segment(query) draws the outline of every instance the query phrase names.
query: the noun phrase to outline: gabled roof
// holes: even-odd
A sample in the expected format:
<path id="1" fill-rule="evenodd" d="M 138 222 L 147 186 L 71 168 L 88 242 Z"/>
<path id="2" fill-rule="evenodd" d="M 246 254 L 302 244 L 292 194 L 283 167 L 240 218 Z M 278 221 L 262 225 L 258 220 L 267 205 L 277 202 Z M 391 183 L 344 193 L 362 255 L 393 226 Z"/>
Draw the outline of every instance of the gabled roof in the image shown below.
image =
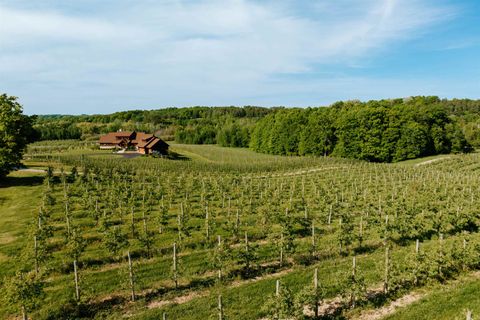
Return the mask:
<path id="1" fill-rule="evenodd" d="M 161 139 L 154 137 L 154 138 L 147 142 L 146 144 L 142 145 L 139 144 L 138 147 L 152 149 L 155 147 L 164 148 L 168 147 L 169 145 Z"/>
<path id="2" fill-rule="evenodd" d="M 99 138 L 99 143 L 104 144 L 114 144 L 119 143 L 122 139 L 126 138 L 130 138 L 134 132 L 112 132 L 107 134 L 103 135 Z"/>
<path id="3" fill-rule="evenodd" d="M 114 132 L 115 136 L 120 137 L 129 137 L 136 132 L 126 131 L 120 131 L 118 132 Z"/>
<path id="4" fill-rule="evenodd" d="M 115 133 L 109 133 L 105 135 L 102 135 L 99 139 L 99 143 L 109 143 L 113 144 L 117 143 L 117 139 Z"/>
<path id="5" fill-rule="evenodd" d="M 137 134 L 136 132 L 136 136 L 132 141 L 131 140 L 132 144 L 136 144 L 139 146 L 143 145 L 144 144 L 154 138 L 154 136 L 153 134 L 149 134 L 142 132 L 138 132 Z"/>

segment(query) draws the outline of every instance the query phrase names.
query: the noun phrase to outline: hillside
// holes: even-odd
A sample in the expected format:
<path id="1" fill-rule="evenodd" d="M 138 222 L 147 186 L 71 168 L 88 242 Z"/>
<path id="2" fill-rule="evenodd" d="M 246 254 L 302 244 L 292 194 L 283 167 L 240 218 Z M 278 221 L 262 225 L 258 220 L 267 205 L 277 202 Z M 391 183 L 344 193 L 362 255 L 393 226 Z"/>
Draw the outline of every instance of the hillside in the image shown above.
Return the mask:
<path id="1" fill-rule="evenodd" d="M 119 318 L 126 315 L 136 319 L 157 319 L 165 313 L 173 319 L 205 319 L 218 315 L 218 296 L 222 295 L 222 312 L 230 319 L 258 319 L 276 310 L 267 302 L 274 298 L 276 280 L 294 296 L 311 283 L 314 272 L 318 268 L 318 282 L 323 289 L 321 296 L 327 305 L 336 300 L 334 312 L 350 317 L 364 309 L 381 306 L 412 290 L 422 289 L 435 292 L 435 284 L 465 275 L 479 267 L 478 192 L 478 154 L 457 155 L 414 163 L 380 164 L 334 158 L 288 157 L 259 154 L 245 149 L 173 144 L 172 149 L 188 159 L 179 161 L 145 158 L 126 159 L 110 153 L 79 148 L 72 150 L 27 154 L 24 163 L 35 170 L 12 173 L 2 188 L 2 237 L 0 265 L 5 286 L 18 268 L 33 270 L 36 256 L 45 293 L 30 312 L 37 319 L 66 318 Z M 2 304 L 1 317 L 18 313 L 18 309 Z M 471 303 L 465 299 L 451 311 L 460 315 Z M 75 299 L 74 259 L 77 263 L 79 299 Z M 53 167 L 53 175 L 49 177 L 36 171 L 47 166 Z M 352 279 L 352 257 L 356 257 L 356 276 Z M 385 272 L 386 243 L 388 248 L 388 278 Z M 353 293 L 358 307 L 350 314 Z M 415 250 L 415 239 L 421 242 L 419 254 Z M 172 261 L 174 242 L 176 246 L 176 265 Z M 34 248 L 33 235 L 37 236 L 37 252 Z M 133 265 L 129 271 L 127 252 Z M 298 313 L 299 307 L 296 303 L 292 310 Z M 389 289 L 383 293 L 384 281 Z"/>

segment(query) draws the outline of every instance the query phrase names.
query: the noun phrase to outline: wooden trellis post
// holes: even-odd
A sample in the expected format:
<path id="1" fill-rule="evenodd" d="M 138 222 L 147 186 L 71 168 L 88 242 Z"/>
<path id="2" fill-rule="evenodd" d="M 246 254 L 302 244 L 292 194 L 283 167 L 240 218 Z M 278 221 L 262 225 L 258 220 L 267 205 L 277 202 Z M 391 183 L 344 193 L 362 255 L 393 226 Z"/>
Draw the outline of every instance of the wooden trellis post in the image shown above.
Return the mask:
<path id="1" fill-rule="evenodd" d="M 316 242 L 315 227 L 315 223 L 313 219 L 312 220 L 311 234 L 312 236 L 312 255 L 315 256 L 316 254 Z"/>
<path id="2" fill-rule="evenodd" d="M 224 319 L 223 312 L 222 296 L 220 294 L 218 297 L 218 316 L 219 320 L 223 320 Z"/>
<path id="3" fill-rule="evenodd" d="M 73 264 L 74 268 L 74 272 L 75 290 L 75 296 L 77 301 L 81 300 L 80 299 L 79 279 L 78 275 L 77 260 L 74 260 Z"/>
<path id="4" fill-rule="evenodd" d="M 356 275 L 356 256 L 353 257 L 352 266 L 352 273 L 353 281 L 355 281 Z M 355 308 L 356 303 L 356 299 L 355 292 L 356 291 L 352 290 L 351 297 L 351 302 L 352 308 Z"/>
<path id="5" fill-rule="evenodd" d="M 129 275 L 131 291 L 131 300 L 134 301 L 135 301 L 135 285 L 133 269 L 130 253 L 129 250 L 127 253 L 128 259 Z"/>
<path id="6" fill-rule="evenodd" d="M 135 238 L 135 220 L 134 209 L 132 205 L 131 212 L 131 227 L 132 237 Z"/>
<path id="7" fill-rule="evenodd" d="M 389 251 L 389 247 L 388 244 L 385 248 L 385 266 L 384 285 L 384 294 L 388 294 L 389 288 L 389 273 L 390 265 L 389 267 L 390 262 Z"/>
<path id="8" fill-rule="evenodd" d="M 419 239 L 416 239 L 415 250 L 416 259 L 415 260 L 415 267 L 414 284 L 417 285 L 418 283 L 418 269 L 419 267 L 418 262 L 418 258 L 420 251 L 420 244 Z"/>
<path id="9" fill-rule="evenodd" d="M 472 312 L 471 310 L 467 310 L 466 316 L 466 320 L 472 320 Z"/>
<path id="10" fill-rule="evenodd" d="M 34 250 L 35 268 L 35 274 L 38 275 L 39 271 L 38 254 L 38 249 L 37 238 L 38 237 L 34 236 Z"/>
<path id="11" fill-rule="evenodd" d="M 178 287 L 178 280 L 177 263 L 177 252 L 176 243 L 174 243 L 173 246 L 173 275 L 175 287 L 176 290 Z"/>
<path id="12" fill-rule="evenodd" d="M 206 236 L 207 242 L 210 236 L 210 232 L 209 215 L 208 203 L 207 201 L 205 208 L 205 230 Z"/>
<path id="13" fill-rule="evenodd" d="M 280 259 L 279 261 L 280 265 L 283 265 L 284 253 L 283 249 L 284 245 L 284 236 L 282 231 L 281 235 L 280 244 Z"/>
<path id="14" fill-rule="evenodd" d="M 219 265 L 218 274 L 218 278 L 220 282 L 222 279 L 222 269 Z M 219 234 L 217 237 L 218 245 L 219 252 L 220 254 L 221 244 L 221 237 Z"/>
<path id="15" fill-rule="evenodd" d="M 319 308 L 318 301 L 317 293 L 318 291 L 318 268 L 315 268 L 314 273 L 314 285 L 315 299 L 314 310 L 315 318 L 318 318 L 319 314 L 318 313 L 319 310 L 317 309 Z"/>

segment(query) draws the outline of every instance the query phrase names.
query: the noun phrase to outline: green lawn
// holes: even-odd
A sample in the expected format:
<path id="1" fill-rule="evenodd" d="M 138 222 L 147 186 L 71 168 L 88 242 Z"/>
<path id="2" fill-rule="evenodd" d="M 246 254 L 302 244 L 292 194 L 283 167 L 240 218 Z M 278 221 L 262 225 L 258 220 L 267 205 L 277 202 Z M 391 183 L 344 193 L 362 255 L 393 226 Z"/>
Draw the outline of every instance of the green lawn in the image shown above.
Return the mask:
<path id="1" fill-rule="evenodd" d="M 28 240 L 25 236 L 26 227 L 32 221 L 32 217 L 40 204 L 43 176 L 41 173 L 22 172 L 13 172 L 4 181 L 0 182 L 0 277 L 5 275 L 11 273 L 14 267 L 10 260 L 18 255 Z"/>
<path id="2" fill-rule="evenodd" d="M 413 319 L 420 320 L 429 320 L 434 319 L 439 320 L 466 319 L 466 309 L 471 310 L 473 314 L 473 319 L 480 319 L 480 279 L 478 278 L 462 281 L 456 281 L 454 285 L 450 285 L 433 292 L 426 297 L 418 301 L 407 307 L 400 309 L 392 315 L 384 319 L 387 320 L 409 320 Z"/>

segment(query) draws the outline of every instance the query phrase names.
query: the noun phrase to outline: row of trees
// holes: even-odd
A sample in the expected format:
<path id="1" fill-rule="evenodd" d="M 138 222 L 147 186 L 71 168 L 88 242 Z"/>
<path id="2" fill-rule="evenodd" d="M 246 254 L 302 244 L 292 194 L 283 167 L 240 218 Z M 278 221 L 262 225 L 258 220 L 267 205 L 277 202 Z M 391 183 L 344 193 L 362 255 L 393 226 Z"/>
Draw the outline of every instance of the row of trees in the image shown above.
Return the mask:
<path id="1" fill-rule="evenodd" d="M 469 145 L 476 147 L 480 146 L 480 101 L 464 99 L 442 100 L 437 97 L 412 97 L 414 98 L 373 101 L 362 103 L 358 101 L 336 102 L 329 108 L 301 109 L 269 108 L 248 106 L 242 107 L 198 107 L 124 111 L 106 115 L 82 115 L 78 116 L 60 115 L 38 116 L 35 121 L 35 128 L 40 139 L 45 140 L 70 139 L 83 139 L 119 129 L 155 132 L 168 140 L 174 139 L 178 142 L 193 144 L 208 144 L 217 143 L 222 146 L 239 147 L 247 147 L 250 143 L 255 150 L 277 154 L 304 154 L 325 155 L 334 152 L 340 156 L 353 151 L 356 155 L 351 157 L 377 161 L 393 161 L 437 153 L 466 151 Z M 309 128 L 301 135 L 298 130 L 306 126 Z M 257 121 L 267 116 L 269 119 L 257 125 Z M 251 140 L 251 133 L 256 126 L 258 131 Z M 344 146 L 343 141 L 349 142 L 353 136 L 354 141 Z M 410 147 L 419 142 L 419 147 Z M 376 145 L 382 144 L 380 151 Z"/>
<path id="2" fill-rule="evenodd" d="M 170 108 L 155 110 L 135 110 L 115 113 L 108 115 L 82 115 L 78 116 L 62 115 L 52 115 L 38 116 L 35 126 L 42 140 L 75 139 L 83 139 L 100 134 L 120 130 L 118 129 L 152 132 L 158 132 L 161 136 L 166 130 L 175 133 L 161 137 L 168 140 L 174 137 L 179 142 L 193 144 L 213 144 L 218 143 L 227 146 L 247 147 L 248 143 L 251 124 L 275 110 L 261 107 L 246 106 L 244 107 L 204 107 Z M 238 138 L 229 139 L 229 135 L 223 132 L 232 130 L 232 123 L 242 127 Z"/>
<path id="3" fill-rule="evenodd" d="M 439 104 L 436 98 L 417 97 L 419 98 L 375 101 L 364 103 L 354 101 L 338 103 L 329 108 L 316 108 L 283 110 L 270 115 L 259 121 L 252 135 L 250 145 L 253 150 L 266 153 L 285 155 L 329 155 L 366 160 L 376 162 L 391 162 L 437 154 L 467 152 L 472 150 L 459 126 L 448 114 L 444 107 Z"/>
<path id="4" fill-rule="evenodd" d="M 468 144 L 475 147 L 480 146 L 480 129 L 478 125 L 479 120 L 480 100 L 441 100 L 437 97 L 415 97 L 411 98 L 363 102 L 356 101 L 338 102 L 328 108 L 296 109 L 252 107 L 206 107 L 170 108 L 155 110 L 138 110 L 119 112 L 108 115 L 92 115 L 70 116 L 57 115 L 39 116 L 36 120 L 35 127 L 41 139 L 45 140 L 86 138 L 118 129 L 157 132 L 161 135 L 168 132 L 164 139 L 174 139 L 178 142 L 193 144 L 208 144 L 217 143 L 223 146 L 246 147 L 250 142 L 255 150 L 265 152 L 279 154 L 308 154 L 323 155 L 333 153 L 340 156 L 353 151 L 356 155 L 351 157 L 377 161 L 393 161 L 425 155 L 454 151 L 464 151 Z M 251 141 L 251 133 L 256 126 L 257 132 Z M 302 135 L 299 130 L 304 127 L 308 127 Z M 268 115 L 267 120 L 256 123 Z M 421 146 L 412 148 L 413 143 Z"/>
<path id="5" fill-rule="evenodd" d="M 209 285 L 218 277 L 225 286 L 240 278 L 250 278 L 289 268 L 337 259 L 344 261 L 343 256 L 377 252 L 385 239 L 389 239 L 393 253 L 415 240 L 424 241 L 445 233 L 446 241 L 464 231 L 475 233 L 480 225 L 478 214 L 478 176 L 470 174 L 479 156 L 453 157 L 430 166 L 414 168 L 352 161 L 340 159 L 271 157 L 276 160 L 262 172 L 246 174 L 246 168 L 229 166 L 223 170 L 215 163 L 197 165 L 193 162 L 175 162 L 146 158 L 136 160 L 69 155 L 59 157 L 72 171 L 52 177 L 52 170 L 48 170 L 44 200 L 35 222 L 35 231 L 52 229 L 53 233 L 46 239 L 44 231 L 28 238 L 28 244 L 36 259 L 30 258 L 30 270 L 38 269 L 49 273 L 46 281 L 48 301 L 55 295 L 56 306 L 42 305 L 41 310 L 65 319 L 74 293 L 76 301 L 85 301 L 130 288 L 132 299 L 142 298 L 147 290 L 158 289 L 157 284 L 162 283 L 159 295 L 187 287 L 193 290 Z M 446 275 L 451 261 L 462 261 L 433 251 L 427 267 L 421 269 L 433 274 Z M 321 167 L 333 170 L 296 174 L 296 165 L 283 176 L 282 163 L 309 161 L 304 169 Z M 60 286 L 55 277 L 49 277 L 58 274 L 68 277 L 69 286 Z M 395 285 L 393 272 L 389 276 L 388 289 L 393 293 Z M 348 279 L 355 290 L 360 290 L 358 278 Z M 392 257 L 391 267 L 408 265 Z M 355 291 L 355 297 L 360 303 L 362 291 Z M 423 271 L 417 275 L 417 281 L 422 281 Z M 336 284 L 323 283 L 330 288 L 336 288 Z M 250 166 L 257 168 L 259 164 L 249 161 Z M 384 260 L 382 253 L 373 259 Z M 45 262 L 45 251 L 51 258 Z M 28 313 L 34 310 L 26 304 Z M 22 308 L 17 302 L 16 311 Z M 111 282 L 107 278 L 119 278 Z M 467 244 L 466 249 L 475 247 Z M 463 250 L 463 244 L 456 249 Z M 78 173 L 74 166 L 81 168 Z"/>

